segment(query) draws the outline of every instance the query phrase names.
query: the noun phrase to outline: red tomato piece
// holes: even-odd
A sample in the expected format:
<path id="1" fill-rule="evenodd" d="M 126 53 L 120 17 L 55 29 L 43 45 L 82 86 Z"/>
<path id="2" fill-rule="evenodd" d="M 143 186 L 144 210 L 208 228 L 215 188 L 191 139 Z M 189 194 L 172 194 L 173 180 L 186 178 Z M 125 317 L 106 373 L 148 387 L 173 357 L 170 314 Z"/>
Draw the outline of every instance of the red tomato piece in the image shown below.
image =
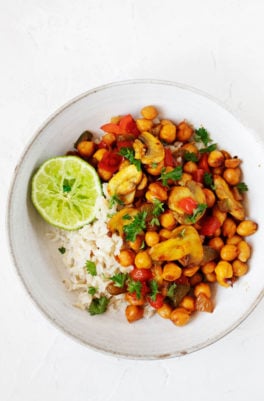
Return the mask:
<path id="1" fill-rule="evenodd" d="M 147 299 L 149 303 L 153 308 L 157 309 L 161 308 L 164 302 L 164 296 L 162 294 L 158 293 L 157 295 L 156 293 L 156 299 L 154 300 L 151 299 L 151 297 L 147 297 Z"/>
<path id="2" fill-rule="evenodd" d="M 165 152 L 165 154 L 164 163 L 165 167 L 175 167 L 175 161 L 172 154 L 171 150 L 168 148 L 164 148 Z"/>
<path id="3" fill-rule="evenodd" d="M 139 131 L 137 128 L 136 122 L 135 121 L 131 115 L 132 114 L 129 114 L 124 116 L 120 119 L 119 124 L 120 129 L 126 133 L 131 133 L 136 136 L 138 136 L 140 132 Z"/>
<path id="4" fill-rule="evenodd" d="M 106 151 L 108 152 L 104 153 L 102 160 L 98 163 L 98 167 L 102 169 L 113 173 L 117 171 L 122 160 L 122 156 L 114 152 Z"/>
<path id="5" fill-rule="evenodd" d="M 178 202 L 178 205 L 184 212 L 188 214 L 192 214 L 195 209 L 197 208 L 198 204 L 193 198 L 189 197 L 186 197 L 182 199 Z"/>
<path id="6" fill-rule="evenodd" d="M 133 147 L 133 141 L 125 140 L 121 140 L 123 141 L 117 141 L 117 150 L 120 151 L 120 149 L 126 147 L 124 148 L 128 147 L 131 148 Z"/>
<path id="7" fill-rule="evenodd" d="M 204 169 L 200 168 L 199 168 L 193 172 L 192 176 L 194 181 L 201 183 L 203 183 L 203 179 L 205 171 Z"/>
<path id="8" fill-rule="evenodd" d="M 210 172 L 210 168 L 208 164 L 208 153 L 203 153 L 200 158 L 200 159 L 198 163 L 198 167 L 202 169 L 206 172 Z"/>
<path id="9" fill-rule="evenodd" d="M 150 280 L 153 278 L 152 273 L 150 269 L 143 269 L 137 268 L 135 267 L 130 273 L 131 278 L 136 281 L 142 281 L 142 282 Z"/>
<path id="10" fill-rule="evenodd" d="M 176 284 L 189 285 L 190 283 L 190 281 L 188 277 L 183 274 L 182 273 L 181 277 L 176 280 L 175 281 Z"/>
<path id="11" fill-rule="evenodd" d="M 220 229 L 221 224 L 217 218 L 218 217 L 212 216 L 208 216 L 203 219 L 202 218 L 201 225 L 200 234 L 207 236 L 212 236 L 219 227 Z"/>
<path id="12" fill-rule="evenodd" d="M 102 130 L 108 133 L 119 134 L 124 134 L 125 132 L 118 124 L 112 123 L 107 123 L 100 127 Z"/>
<path id="13" fill-rule="evenodd" d="M 108 146 L 102 139 L 98 144 L 98 149 L 100 149 L 105 148 L 103 149 L 108 148 Z"/>

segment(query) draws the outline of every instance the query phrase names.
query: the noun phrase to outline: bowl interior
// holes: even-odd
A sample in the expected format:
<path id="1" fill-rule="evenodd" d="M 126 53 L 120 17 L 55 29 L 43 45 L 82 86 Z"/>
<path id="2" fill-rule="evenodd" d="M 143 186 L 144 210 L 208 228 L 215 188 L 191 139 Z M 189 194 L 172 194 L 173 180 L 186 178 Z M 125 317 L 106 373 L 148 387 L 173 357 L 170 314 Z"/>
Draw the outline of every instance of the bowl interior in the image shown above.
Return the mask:
<path id="1" fill-rule="evenodd" d="M 195 91 L 165 82 L 154 82 L 138 81 L 111 85 L 86 93 L 63 108 L 52 117 L 37 134 L 26 150 L 15 176 L 11 193 L 9 209 L 9 232 L 11 249 L 18 272 L 32 297 L 46 315 L 66 332 L 83 342 L 99 350 L 126 357 L 137 358 L 159 358 L 185 354 L 198 349 L 215 341 L 231 330 L 245 318 L 262 296 L 264 279 L 262 243 L 263 229 L 260 224 L 258 232 L 249 240 L 253 248 L 253 255 L 250 261 L 250 271 L 231 288 L 226 289 L 218 287 L 215 296 L 216 307 L 213 314 L 199 313 L 186 327 L 178 328 L 169 322 L 158 317 L 140 321 L 131 325 L 126 322 L 123 311 L 93 317 L 73 306 L 75 295 L 66 291 L 62 282 L 64 271 L 56 245 L 46 237 L 49 227 L 39 216 L 32 205 L 29 196 L 29 185 L 32 174 L 41 163 L 48 158 L 63 154 L 72 147 L 77 137 L 86 129 L 100 133 L 99 127 L 114 115 L 130 113 L 137 116 L 144 105 L 153 104 L 157 106 L 162 117 L 171 119 L 177 122 L 186 119 L 197 127 L 203 126 L 207 128 L 215 142 L 233 155 L 238 155 L 243 161 L 243 180 L 250 186 L 247 198 L 250 218 L 258 222 L 264 221 L 263 194 L 264 171 L 263 166 L 263 141 L 248 130 L 231 114 L 209 98 Z"/>

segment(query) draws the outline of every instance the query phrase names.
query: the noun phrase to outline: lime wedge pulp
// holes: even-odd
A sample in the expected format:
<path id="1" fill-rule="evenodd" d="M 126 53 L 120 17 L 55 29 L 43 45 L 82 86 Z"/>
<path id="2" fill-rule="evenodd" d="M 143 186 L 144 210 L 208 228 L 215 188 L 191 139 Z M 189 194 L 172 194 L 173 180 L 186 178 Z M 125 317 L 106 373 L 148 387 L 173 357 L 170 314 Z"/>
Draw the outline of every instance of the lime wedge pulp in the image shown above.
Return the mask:
<path id="1" fill-rule="evenodd" d="M 74 156 L 61 156 L 49 159 L 43 163 L 33 177 L 32 182 L 32 190 L 31 194 L 33 204 L 44 219 L 52 225 L 67 230 L 76 230 L 91 222 L 94 218 L 97 210 L 97 200 L 101 193 L 101 183 L 96 171 L 90 164 L 78 157 Z"/>

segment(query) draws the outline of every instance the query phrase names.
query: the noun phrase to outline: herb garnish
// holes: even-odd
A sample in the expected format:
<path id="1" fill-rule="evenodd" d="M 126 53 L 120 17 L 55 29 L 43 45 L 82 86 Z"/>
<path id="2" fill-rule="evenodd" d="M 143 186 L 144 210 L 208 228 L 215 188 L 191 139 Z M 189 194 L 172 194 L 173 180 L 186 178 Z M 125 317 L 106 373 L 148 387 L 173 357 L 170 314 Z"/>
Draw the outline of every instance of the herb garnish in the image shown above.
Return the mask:
<path id="1" fill-rule="evenodd" d="M 126 240 L 134 242 L 136 239 L 137 235 L 141 233 L 142 231 L 146 229 L 146 223 L 147 211 L 141 211 L 143 212 L 139 212 L 135 217 L 134 215 L 133 221 L 129 224 L 125 225 L 123 229 L 124 231 Z"/>
<path id="2" fill-rule="evenodd" d="M 185 161 L 190 161 L 197 162 L 198 160 L 198 158 L 196 154 L 192 152 L 188 152 L 188 151 L 184 153 L 183 157 Z"/>
<path id="3" fill-rule="evenodd" d="M 241 193 L 248 191 L 248 186 L 243 182 L 241 182 L 237 184 L 236 187 L 239 191 Z"/>
<path id="4" fill-rule="evenodd" d="M 195 130 L 194 140 L 197 142 L 202 142 L 207 148 L 208 144 L 208 143 L 212 142 L 212 141 L 208 132 L 204 127 L 200 127 L 200 128 Z"/>
<path id="5" fill-rule="evenodd" d="M 212 176 L 212 173 L 206 172 L 205 172 L 203 176 L 203 180 L 205 185 L 208 187 L 209 187 L 213 190 L 215 190 L 215 187 Z"/>
<path id="6" fill-rule="evenodd" d="M 166 296 L 170 298 L 173 298 L 175 294 L 175 291 L 177 287 L 176 283 L 174 283 L 170 285 L 167 290 Z"/>
<path id="7" fill-rule="evenodd" d="M 127 220 L 131 220 L 132 218 L 129 214 L 125 214 L 122 218 L 122 219 Z"/>
<path id="8" fill-rule="evenodd" d="M 166 168 L 163 168 L 161 172 L 161 176 L 160 176 L 159 180 L 161 180 L 163 185 L 166 186 L 168 186 L 168 180 L 180 180 L 182 176 L 182 167 L 180 166 L 176 166 L 172 171 L 166 172 Z"/>
<path id="9" fill-rule="evenodd" d="M 194 210 L 192 214 L 187 217 L 188 222 L 193 223 L 195 223 L 197 218 L 200 214 L 204 212 L 204 211 L 207 207 L 207 204 L 198 204 L 198 205 Z"/>
<path id="10" fill-rule="evenodd" d="M 62 247 L 58 248 L 58 251 L 62 254 L 64 254 L 66 252 L 66 248 L 65 247 Z"/>
<path id="11" fill-rule="evenodd" d="M 204 148 L 199 149 L 199 152 L 202 153 L 208 153 L 214 150 L 216 150 L 217 146 L 217 144 L 215 143 L 213 144 L 212 144 Z"/>
<path id="12" fill-rule="evenodd" d="M 156 301 L 157 294 L 159 293 L 158 286 L 158 285 L 157 281 L 153 279 L 153 280 L 150 281 L 149 284 L 151 290 L 150 297 L 152 301 Z"/>
<path id="13" fill-rule="evenodd" d="M 140 281 L 136 281 L 131 279 L 129 279 L 128 284 L 128 288 L 127 288 L 129 293 L 135 293 L 138 300 L 139 299 L 141 298 L 141 293 L 142 283 Z"/>
<path id="14" fill-rule="evenodd" d="M 88 287 L 88 294 L 93 295 L 91 296 L 95 295 L 96 291 L 97 293 L 97 288 L 92 286 Z"/>
<path id="15" fill-rule="evenodd" d="M 109 206 L 110 210 L 115 204 L 123 205 L 124 204 L 122 200 L 115 194 L 113 195 L 109 198 Z"/>
<path id="16" fill-rule="evenodd" d="M 180 238 L 184 238 L 186 232 L 186 228 L 184 228 L 178 233 L 178 237 Z"/>
<path id="17" fill-rule="evenodd" d="M 125 285 L 125 283 L 128 277 L 128 274 L 126 273 L 119 272 L 121 273 L 118 273 L 112 276 L 111 279 L 115 284 L 116 287 L 123 288 Z"/>
<path id="18" fill-rule="evenodd" d="M 91 315 L 95 315 L 104 313 L 106 311 L 108 304 L 109 301 L 107 297 L 105 296 L 103 296 L 99 298 L 94 298 L 91 303 L 88 309 L 88 311 Z"/>
<path id="19" fill-rule="evenodd" d="M 95 276 L 97 273 L 96 267 L 95 263 L 89 260 L 87 260 L 85 264 L 86 269 L 88 273 L 89 273 L 93 276 Z"/>
<path id="20" fill-rule="evenodd" d="M 138 171 L 141 171 L 141 162 L 139 159 L 135 159 L 135 153 L 134 149 L 127 147 L 122 147 L 118 153 L 127 159 L 128 159 L 130 163 L 135 165 Z"/>
<path id="21" fill-rule="evenodd" d="M 152 212 L 153 217 L 150 222 L 151 225 L 155 225 L 159 226 L 160 224 L 158 217 L 163 211 L 164 213 L 164 203 L 163 203 L 157 199 L 154 199 L 153 205 L 154 205 Z"/>

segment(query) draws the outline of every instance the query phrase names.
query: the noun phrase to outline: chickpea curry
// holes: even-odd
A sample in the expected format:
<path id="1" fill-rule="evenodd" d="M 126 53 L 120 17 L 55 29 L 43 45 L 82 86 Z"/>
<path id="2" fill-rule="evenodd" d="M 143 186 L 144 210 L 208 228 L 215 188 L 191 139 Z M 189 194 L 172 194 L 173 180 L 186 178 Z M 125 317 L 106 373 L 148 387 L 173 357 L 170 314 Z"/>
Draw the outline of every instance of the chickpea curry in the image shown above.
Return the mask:
<path id="1" fill-rule="evenodd" d="M 232 156 L 225 150 L 219 150 L 204 127 L 195 129 L 186 121 L 176 123 L 170 120 L 158 118 L 158 110 L 153 106 L 147 106 L 141 109 L 141 118 L 134 119 L 130 114 L 123 116 L 113 117 L 110 122 L 100 128 L 105 132 L 99 143 L 94 142 L 91 132 L 85 131 L 75 143 L 75 151 L 69 153 L 83 158 L 95 167 L 102 182 L 107 183 L 110 213 L 115 204 L 115 211 L 108 220 L 109 236 L 116 232 L 123 238 L 123 246 L 117 258 L 120 265 L 128 269 L 127 273 L 120 272 L 114 275 L 107 287 L 110 296 L 124 295 L 124 299 L 127 304 L 125 314 L 129 323 L 141 319 L 144 315 L 144 307 L 149 304 L 163 319 L 168 319 L 178 326 L 186 325 L 194 313 L 198 311 L 213 313 L 214 305 L 211 288 L 214 283 L 226 287 L 233 286 L 237 280 L 248 272 L 248 261 L 251 255 L 251 247 L 245 238 L 255 233 L 258 225 L 247 218 L 243 202 L 244 194 L 248 187 L 242 180 L 241 161 L 237 156 Z"/>

